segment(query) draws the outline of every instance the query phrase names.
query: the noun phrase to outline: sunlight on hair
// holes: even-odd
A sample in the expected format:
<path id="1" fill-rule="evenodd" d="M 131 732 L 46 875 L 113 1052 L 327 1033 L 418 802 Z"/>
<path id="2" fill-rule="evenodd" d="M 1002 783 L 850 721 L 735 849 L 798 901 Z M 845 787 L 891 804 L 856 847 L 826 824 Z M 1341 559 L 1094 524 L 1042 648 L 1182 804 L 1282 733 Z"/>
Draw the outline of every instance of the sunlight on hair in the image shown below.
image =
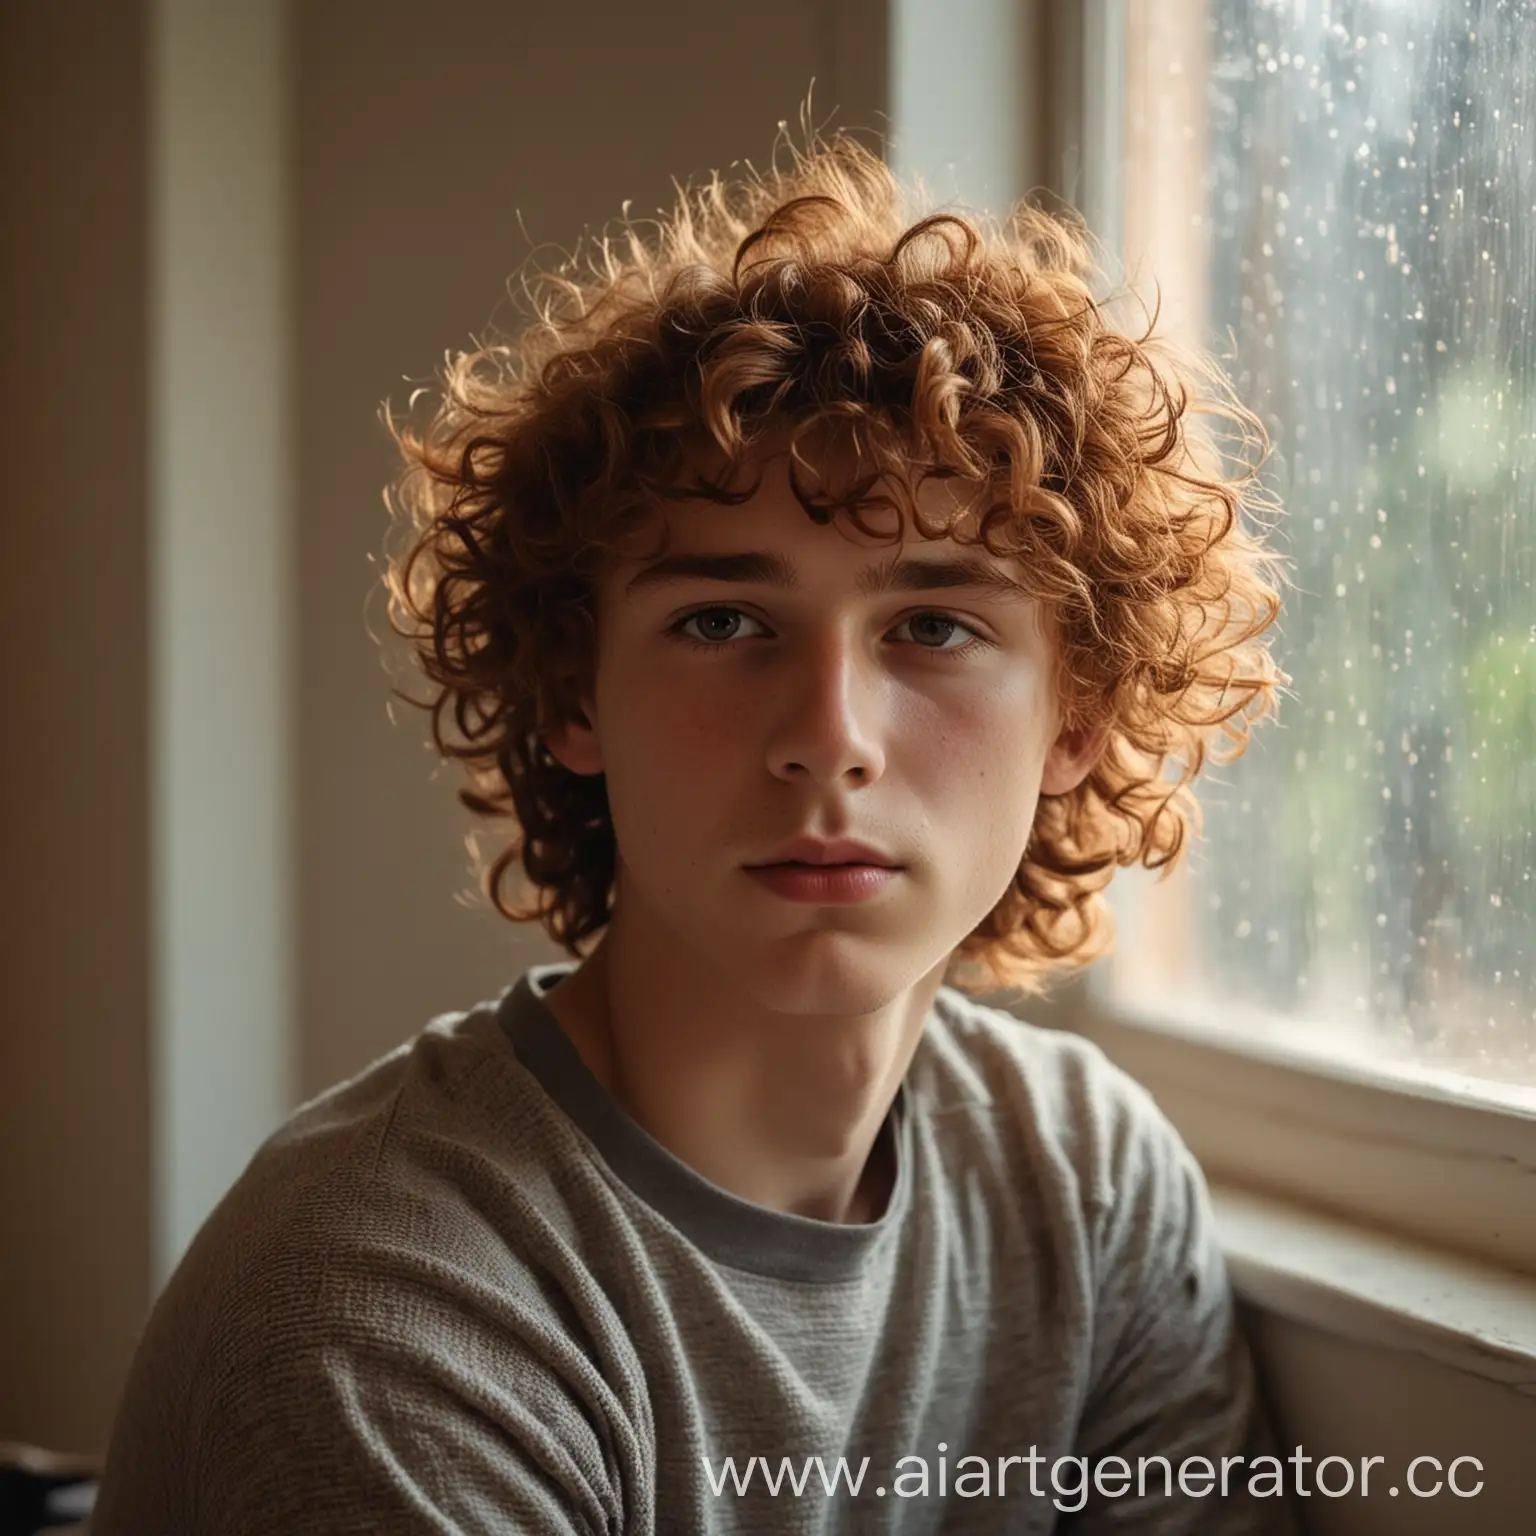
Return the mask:
<path id="1" fill-rule="evenodd" d="M 522 275 L 526 323 L 518 334 L 448 358 L 430 417 L 411 425 L 385 413 L 406 465 L 389 498 L 403 542 L 387 569 L 391 627 L 410 640 L 433 695 L 425 701 L 437 750 L 466 767 L 465 805 L 517 828 L 484 872 L 488 896 L 508 919 L 538 922 L 573 955 L 609 921 L 616 857 L 603 780 L 569 773 L 544 747 L 540 726 L 570 710 L 595 659 L 595 580 L 668 497 L 740 502 L 768 435 L 788 440 L 801 504 L 821 522 L 883 510 L 932 539 L 949 531 L 920 517 L 914 492 L 926 478 L 968 477 L 989 490 L 978 539 L 1010 560 L 1055 618 L 1064 719 L 1111 724 L 1106 752 L 1077 790 L 1041 799 L 1028 849 L 1010 889 L 956 952 L 957 985 L 1042 992 L 1051 974 L 1084 966 L 1111 946 L 1114 920 L 1102 893 L 1118 866 L 1172 867 L 1201 823 L 1191 785 L 1205 763 L 1235 759 L 1286 683 L 1267 647 L 1284 562 L 1265 541 L 1275 504 L 1259 483 L 1267 442 L 1212 360 L 1163 341 L 1152 313 L 1138 336 L 1118 328 L 1095 296 L 1091 239 L 1075 215 L 1022 202 L 1005 216 L 927 211 L 875 153 L 840 132 L 787 147 L 787 164 L 678 190 L 674 208 L 657 221 L 626 220 L 555 268 Z M 687 446 L 707 438 L 724 468 L 703 476 Z M 533 903 L 515 906 L 503 888 L 520 868 Z"/>

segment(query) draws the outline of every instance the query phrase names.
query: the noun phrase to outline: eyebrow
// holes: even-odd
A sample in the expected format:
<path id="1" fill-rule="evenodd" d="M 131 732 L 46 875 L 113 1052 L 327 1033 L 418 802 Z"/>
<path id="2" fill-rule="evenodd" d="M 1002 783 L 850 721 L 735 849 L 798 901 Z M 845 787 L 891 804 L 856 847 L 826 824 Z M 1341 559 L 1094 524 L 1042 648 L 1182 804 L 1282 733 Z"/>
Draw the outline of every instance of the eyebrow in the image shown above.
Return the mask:
<path id="1" fill-rule="evenodd" d="M 891 593 L 954 589 L 982 589 L 1017 598 L 1033 595 L 1020 581 L 989 561 L 973 557 L 922 559 L 897 557 L 862 570 L 855 585 L 859 595 L 869 597 Z M 689 580 L 705 580 L 766 585 L 787 590 L 799 588 L 799 573 L 794 563 L 780 554 L 767 552 L 720 553 L 682 553 L 665 556 L 644 567 L 626 584 L 626 600 L 654 586 Z"/>

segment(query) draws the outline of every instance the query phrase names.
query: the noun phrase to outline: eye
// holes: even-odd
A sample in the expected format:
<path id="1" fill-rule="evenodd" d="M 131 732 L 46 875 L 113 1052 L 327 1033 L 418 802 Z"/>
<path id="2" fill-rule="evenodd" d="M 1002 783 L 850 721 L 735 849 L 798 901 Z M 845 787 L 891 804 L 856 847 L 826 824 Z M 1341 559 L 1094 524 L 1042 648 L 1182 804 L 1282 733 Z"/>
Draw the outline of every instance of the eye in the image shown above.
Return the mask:
<path id="1" fill-rule="evenodd" d="M 922 648 L 952 654 L 967 653 L 979 645 L 985 645 L 989 643 L 957 618 L 941 612 L 924 612 L 903 620 L 897 629 L 913 626 L 919 636 L 926 634 L 932 637 L 937 629 L 941 640 L 947 637 L 952 638 L 956 633 L 970 637 L 970 642 L 954 646 L 943 645 L 929 645 L 920 637 L 918 643 Z"/>
<path id="2" fill-rule="evenodd" d="M 668 635 L 698 650 L 720 654 L 734 649 L 732 642 L 741 638 L 740 627 L 742 622 L 761 625 L 761 621 L 730 605 L 709 605 L 686 614 L 669 628 Z M 917 649 L 948 657 L 962 657 L 993 644 L 958 618 L 940 611 L 925 611 L 902 620 L 890 633 L 896 634 L 910 626 L 917 637 L 914 642 Z M 951 645 L 943 642 L 958 637 L 967 637 L 962 644 Z M 929 638 L 936 638 L 940 643 L 928 644 Z"/>
<path id="3" fill-rule="evenodd" d="M 727 627 L 743 620 L 749 623 L 758 622 L 738 609 L 721 604 L 695 610 L 670 627 L 668 633 L 699 649 L 720 650 L 728 648 L 730 642 L 738 637 L 735 629 L 721 633 L 722 620 Z M 700 633 L 690 633 L 688 626 L 700 624 Z"/>

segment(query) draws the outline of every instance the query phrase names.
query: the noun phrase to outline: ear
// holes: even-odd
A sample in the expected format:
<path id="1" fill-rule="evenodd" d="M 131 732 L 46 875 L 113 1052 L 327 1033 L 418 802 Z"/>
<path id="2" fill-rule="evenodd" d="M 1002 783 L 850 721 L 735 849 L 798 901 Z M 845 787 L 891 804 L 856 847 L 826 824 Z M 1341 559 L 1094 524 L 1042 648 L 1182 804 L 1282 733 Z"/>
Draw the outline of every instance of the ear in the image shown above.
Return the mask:
<path id="1" fill-rule="evenodd" d="M 1110 734 L 1110 726 L 1085 724 L 1077 729 L 1061 732 L 1047 753 L 1040 792 L 1046 795 L 1066 794 L 1077 788 L 1097 764 L 1108 742 Z"/>
<path id="2" fill-rule="evenodd" d="M 574 715 L 562 718 L 542 731 L 543 739 L 551 754 L 571 772 L 585 776 L 601 774 L 604 770 L 601 748 L 596 729 L 591 722 L 595 712 L 591 702 L 584 699 Z"/>

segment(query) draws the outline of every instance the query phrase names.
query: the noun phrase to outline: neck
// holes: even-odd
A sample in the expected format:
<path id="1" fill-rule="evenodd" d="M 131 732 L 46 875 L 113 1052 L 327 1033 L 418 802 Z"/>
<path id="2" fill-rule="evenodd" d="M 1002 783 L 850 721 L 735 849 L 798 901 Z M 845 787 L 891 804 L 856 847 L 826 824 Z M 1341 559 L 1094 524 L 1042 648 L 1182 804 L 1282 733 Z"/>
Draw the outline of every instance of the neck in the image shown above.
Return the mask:
<path id="1" fill-rule="evenodd" d="M 907 989 L 847 1011 L 824 1006 L 838 992 L 785 986 L 784 956 L 768 957 L 764 969 L 775 985 L 752 986 L 681 946 L 677 936 L 621 893 L 612 920 L 596 950 L 545 999 L 598 1081 L 649 1134 L 699 1174 L 734 1195 L 768 1208 L 834 1222 L 874 1221 L 884 1211 L 896 1173 L 890 1147 L 879 1133 L 914 1052 L 946 966 L 939 963 Z M 831 934 L 802 935 L 810 950 L 836 942 Z"/>

